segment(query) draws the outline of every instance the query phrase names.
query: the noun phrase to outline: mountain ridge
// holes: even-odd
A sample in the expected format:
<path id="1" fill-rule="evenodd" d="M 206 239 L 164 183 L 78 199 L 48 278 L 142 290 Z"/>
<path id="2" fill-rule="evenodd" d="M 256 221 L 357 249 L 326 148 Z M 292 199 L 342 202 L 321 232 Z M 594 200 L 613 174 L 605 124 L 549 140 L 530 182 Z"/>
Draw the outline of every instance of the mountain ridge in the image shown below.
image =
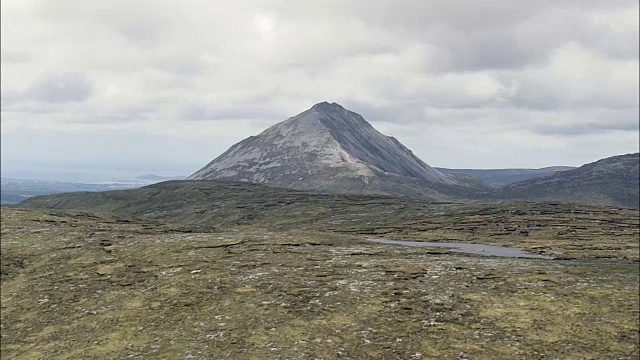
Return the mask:
<path id="1" fill-rule="evenodd" d="M 507 199 L 534 200 L 552 200 L 579 202 L 583 203 L 615 205 L 636 208 L 640 208 L 640 153 L 630 153 L 601 159 L 570 170 L 561 171 L 549 176 L 535 178 L 510 184 L 498 190 L 496 197 Z"/>

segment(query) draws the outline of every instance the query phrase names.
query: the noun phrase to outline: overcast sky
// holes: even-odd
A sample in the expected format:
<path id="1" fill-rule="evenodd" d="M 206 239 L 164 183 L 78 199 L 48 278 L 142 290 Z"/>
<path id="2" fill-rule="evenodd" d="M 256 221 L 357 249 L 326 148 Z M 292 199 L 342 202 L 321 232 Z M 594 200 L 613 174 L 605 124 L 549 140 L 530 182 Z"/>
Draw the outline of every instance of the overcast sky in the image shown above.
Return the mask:
<path id="1" fill-rule="evenodd" d="M 380 131 L 396 137 L 431 166 L 480 168 L 531 167 L 581 164 L 617 154 L 639 151 L 639 9 L 637 0 L 439 1 L 434 0 L 212 1 L 131 1 L 1 0 L 1 69 L 2 163 L 3 177 L 24 168 L 81 171 L 177 174 L 189 175 L 233 144 L 322 101 L 336 102 L 362 115 Z"/>

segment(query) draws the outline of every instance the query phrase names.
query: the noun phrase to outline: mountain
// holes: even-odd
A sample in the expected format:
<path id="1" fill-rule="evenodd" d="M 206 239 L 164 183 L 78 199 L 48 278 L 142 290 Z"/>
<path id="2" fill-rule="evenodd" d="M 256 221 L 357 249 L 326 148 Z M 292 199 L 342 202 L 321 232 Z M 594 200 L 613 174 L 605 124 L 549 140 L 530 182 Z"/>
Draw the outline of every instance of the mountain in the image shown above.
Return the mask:
<path id="1" fill-rule="evenodd" d="M 562 171 L 574 169 L 576 167 L 560 166 L 555 166 L 536 169 L 455 169 L 435 167 L 433 168 L 446 175 L 451 175 L 456 176 L 459 174 L 466 174 L 477 178 L 490 187 L 498 188 L 509 184 L 534 178 L 552 175 L 559 171 Z"/>
<path id="2" fill-rule="evenodd" d="M 571 170 L 561 171 L 549 176 L 517 182 L 506 186 L 496 192 L 497 197 L 508 199 L 543 200 L 567 201 L 594 204 L 611 204 L 625 207 L 640 208 L 640 153 L 635 153 L 610 157 L 593 162 Z"/>
<path id="3" fill-rule="evenodd" d="M 236 144 L 192 175 L 187 180 L 205 180 L 222 179 L 269 184 L 278 187 L 325 192 L 370 193 L 402 195 L 430 199 L 444 199 L 448 194 L 463 191 L 468 187 L 432 168 L 416 156 L 395 138 L 383 135 L 371 126 L 362 116 L 335 103 L 322 102 L 291 118 L 272 126 L 256 136 L 252 136 Z"/>

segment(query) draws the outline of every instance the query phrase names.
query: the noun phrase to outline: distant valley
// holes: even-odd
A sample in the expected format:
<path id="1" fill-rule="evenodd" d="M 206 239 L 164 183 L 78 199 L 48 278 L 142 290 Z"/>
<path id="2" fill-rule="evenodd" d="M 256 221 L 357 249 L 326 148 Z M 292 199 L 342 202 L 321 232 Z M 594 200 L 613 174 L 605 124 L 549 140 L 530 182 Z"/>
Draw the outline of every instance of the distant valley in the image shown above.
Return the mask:
<path id="1" fill-rule="evenodd" d="M 475 177 L 488 186 L 498 188 L 509 184 L 534 178 L 547 176 L 555 174 L 556 172 L 574 169 L 576 167 L 562 166 L 554 166 L 537 169 L 480 169 L 456 169 L 436 167 L 433 168 L 444 174 L 464 174 Z"/>

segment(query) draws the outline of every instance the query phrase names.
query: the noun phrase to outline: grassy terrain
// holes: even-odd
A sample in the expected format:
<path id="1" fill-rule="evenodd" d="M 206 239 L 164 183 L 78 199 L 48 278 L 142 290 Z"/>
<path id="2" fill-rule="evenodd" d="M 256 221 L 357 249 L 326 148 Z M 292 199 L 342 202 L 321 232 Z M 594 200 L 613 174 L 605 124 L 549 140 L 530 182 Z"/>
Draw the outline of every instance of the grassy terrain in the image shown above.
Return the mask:
<path id="1" fill-rule="evenodd" d="M 377 197 L 339 197 L 292 194 L 275 199 L 247 190 L 216 203 L 217 212 L 203 211 L 210 198 L 190 197 L 192 205 L 180 212 L 170 208 L 181 200 L 164 198 L 150 212 L 147 204 L 106 202 L 101 216 L 60 210 L 2 208 L 1 301 L 0 356 L 4 359 L 340 359 L 638 359 L 639 331 L 638 211 L 543 203 L 434 204 Z M 512 259 L 452 254 L 443 249 L 404 247 L 365 242 L 369 236 L 473 242 L 517 246 L 571 260 Z"/>
<path id="2" fill-rule="evenodd" d="M 139 189 L 94 193 L 71 193 L 32 198 L 23 203 L 23 207 L 82 210 L 95 213 L 114 214 L 124 219 L 136 219 L 174 225 L 193 231 L 208 231 L 249 227 L 255 227 L 275 232 L 304 231 L 327 232 L 365 236 L 382 236 L 393 238 L 469 242 L 522 247 L 537 253 L 551 255 L 566 259 L 581 258 L 607 258 L 638 262 L 638 241 L 640 222 L 638 210 L 546 202 L 436 203 L 384 196 L 314 194 L 247 183 L 216 181 L 174 181 L 161 183 Z"/>

